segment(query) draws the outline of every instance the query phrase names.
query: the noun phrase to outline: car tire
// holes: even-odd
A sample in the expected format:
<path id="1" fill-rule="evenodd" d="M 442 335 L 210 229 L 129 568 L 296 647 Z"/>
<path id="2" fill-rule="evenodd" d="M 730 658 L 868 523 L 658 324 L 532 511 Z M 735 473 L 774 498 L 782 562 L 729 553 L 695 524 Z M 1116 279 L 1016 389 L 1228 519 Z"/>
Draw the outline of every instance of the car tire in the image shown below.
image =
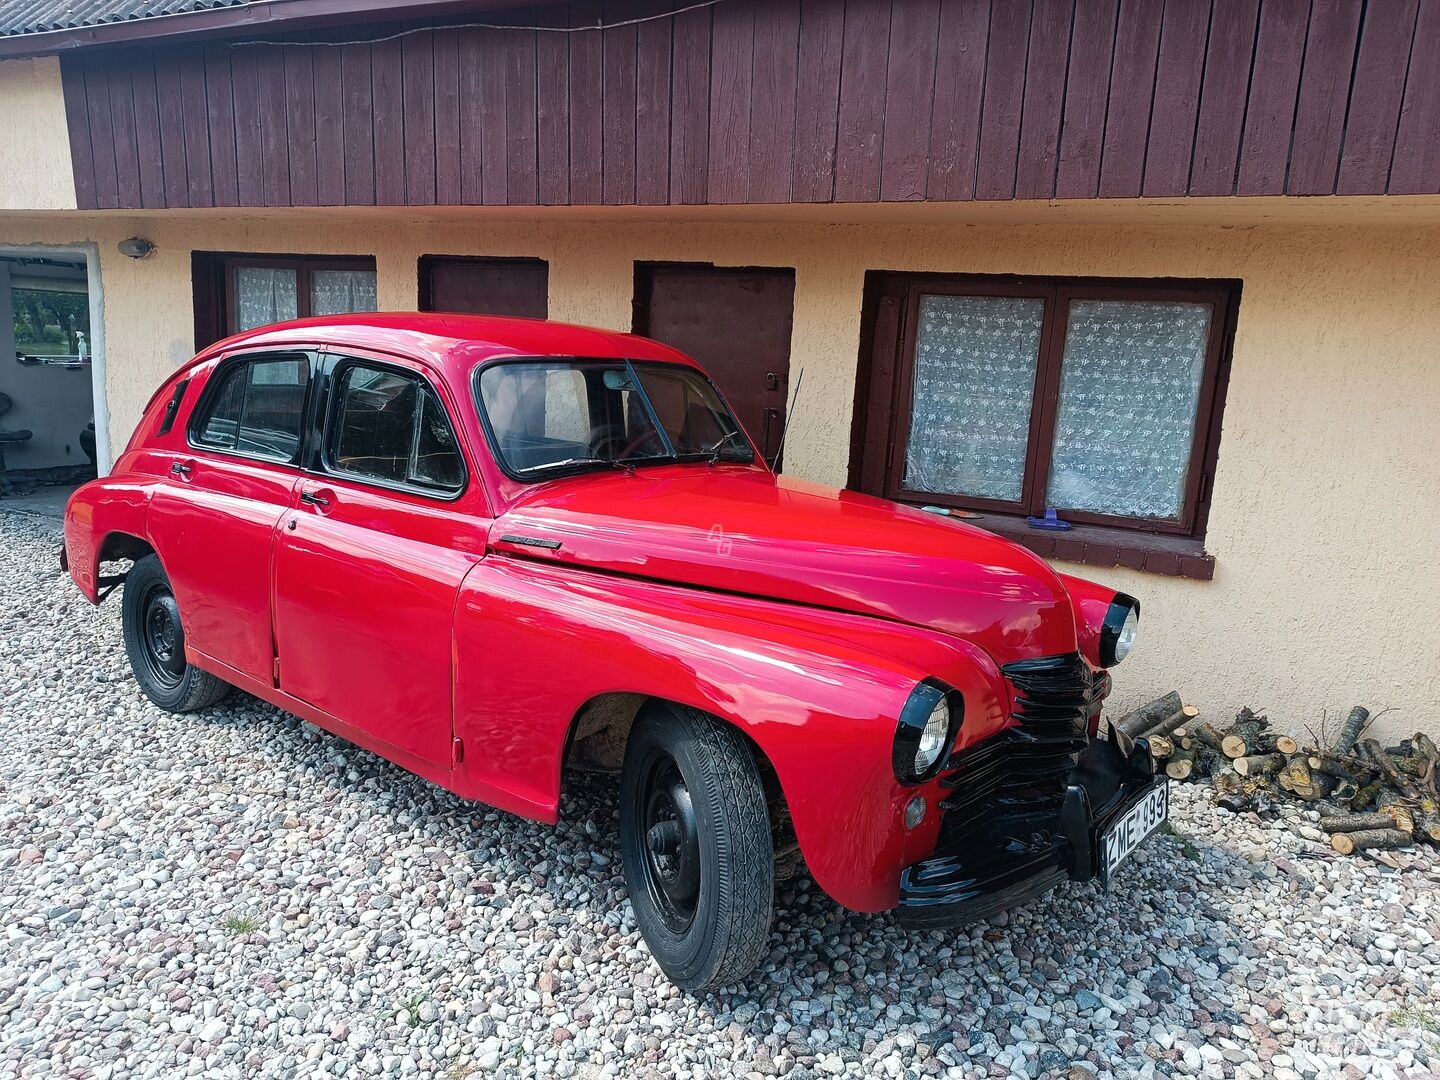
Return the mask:
<path id="1" fill-rule="evenodd" d="M 621 778 L 620 835 L 623 869 L 639 929 L 661 969 L 683 990 L 700 991 L 735 984 L 750 974 L 767 953 L 774 897 L 774 850 L 765 794 L 750 746 L 736 728 L 693 708 L 656 703 L 643 710 L 629 735 Z"/>
<path id="2" fill-rule="evenodd" d="M 141 689 L 154 704 L 170 712 L 187 713 L 204 709 L 221 701 L 232 689 L 228 683 L 186 661 L 183 626 L 170 584 L 158 557 L 152 554 L 137 560 L 126 577 L 122 596 L 122 625 L 125 648 L 134 674 Z"/>

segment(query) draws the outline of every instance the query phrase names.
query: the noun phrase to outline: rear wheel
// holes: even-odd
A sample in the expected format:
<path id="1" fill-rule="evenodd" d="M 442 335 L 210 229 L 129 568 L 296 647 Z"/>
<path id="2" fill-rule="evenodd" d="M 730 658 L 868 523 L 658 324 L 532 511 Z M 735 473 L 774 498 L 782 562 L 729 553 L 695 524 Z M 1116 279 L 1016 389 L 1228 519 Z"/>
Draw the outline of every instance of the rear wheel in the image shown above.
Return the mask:
<path id="1" fill-rule="evenodd" d="M 659 966 L 683 989 L 698 991 L 737 983 L 756 967 L 767 951 L 774 892 L 774 851 L 764 792 L 749 745 L 735 729 L 710 715 L 687 707 L 653 704 L 644 711 L 630 732 L 622 774 L 620 809 L 621 850 L 627 884 L 639 927 Z"/>
<path id="2" fill-rule="evenodd" d="M 187 662 L 182 621 L 170 584 L 158 557 L 152 554 L 135 562 L 125 581 L 122 605 L 122 623 L 125 648 L 138 684 L 150 700 L 167 711 L 182 713 L 204 709 L 222 700 L 232 688 L 223 680 Z"/>

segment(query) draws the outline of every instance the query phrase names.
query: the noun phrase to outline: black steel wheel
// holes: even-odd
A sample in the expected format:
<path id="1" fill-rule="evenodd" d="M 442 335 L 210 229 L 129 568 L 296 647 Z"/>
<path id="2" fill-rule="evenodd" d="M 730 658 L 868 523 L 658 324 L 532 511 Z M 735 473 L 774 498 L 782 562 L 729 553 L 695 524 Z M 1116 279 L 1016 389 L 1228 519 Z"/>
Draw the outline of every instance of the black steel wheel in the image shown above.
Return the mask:
<path id="1" fill-rule="evenodd" d="M 620 809 L 622 862 L 639 929 L 663 971 L 683 989 L 698 991 L 732 984 L 746 978 L 767 952 L 773 902 L 774 876 L 773 844 L 764 793 L 749 745 L 734 727 L 698 710 L 656 702 L 643 709 L 630 734 L 622 773 Z"/>
<path id="2" fill-rule="evenodd" d="M 122 606 L 122 624 L 125 646 L 137 682 L 152 702 L 170 712 L 190 712 L 205 708 L 220 701 L 231 690 L 230 685 L 186 661 L 183 621 L 168 579 L 157 557 L 151 554 L 137 561 L 126 578 Z"/>

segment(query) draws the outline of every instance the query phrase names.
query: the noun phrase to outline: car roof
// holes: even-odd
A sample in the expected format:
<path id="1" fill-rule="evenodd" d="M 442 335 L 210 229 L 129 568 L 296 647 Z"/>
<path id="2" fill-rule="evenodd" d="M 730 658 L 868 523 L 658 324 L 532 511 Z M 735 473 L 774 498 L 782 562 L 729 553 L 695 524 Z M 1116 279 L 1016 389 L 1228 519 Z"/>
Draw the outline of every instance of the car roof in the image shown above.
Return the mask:
<path id="1" fill-rule="evenodd" d="M 192 363 L 200 363 L 217 354 L 251 349 L 314 346 L 383 350 L 430 360 L 436 366 L 449 369 L 453 365 L 471 366 L 494 359 L 522 356 L 619 358 L 668 361 L 697 366 L 693 360 L 667 345 L 636 335 L 582 325 L 527 318 L 449 313 L 386 312 L 328 315 L 268 325 L 223 339 L 201 352 Z"/>

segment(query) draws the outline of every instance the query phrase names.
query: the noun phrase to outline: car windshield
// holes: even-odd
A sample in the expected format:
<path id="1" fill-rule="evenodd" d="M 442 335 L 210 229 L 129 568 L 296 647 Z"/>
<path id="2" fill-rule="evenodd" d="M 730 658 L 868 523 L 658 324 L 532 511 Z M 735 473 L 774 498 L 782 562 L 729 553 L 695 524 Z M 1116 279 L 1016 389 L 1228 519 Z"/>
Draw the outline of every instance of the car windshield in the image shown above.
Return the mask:
<path id="1" fill-rule="evenodd" d="M 695 369 L 673 364 L 608 360 L 544 360 L 496 363 L 483 369 L 479 378 L 479 401 L 496 455 L 508 472 L 525 479 L 537 479 L 560 472 L 689 460 L 754 461 L 751 446 L 711 382 Z"/>

